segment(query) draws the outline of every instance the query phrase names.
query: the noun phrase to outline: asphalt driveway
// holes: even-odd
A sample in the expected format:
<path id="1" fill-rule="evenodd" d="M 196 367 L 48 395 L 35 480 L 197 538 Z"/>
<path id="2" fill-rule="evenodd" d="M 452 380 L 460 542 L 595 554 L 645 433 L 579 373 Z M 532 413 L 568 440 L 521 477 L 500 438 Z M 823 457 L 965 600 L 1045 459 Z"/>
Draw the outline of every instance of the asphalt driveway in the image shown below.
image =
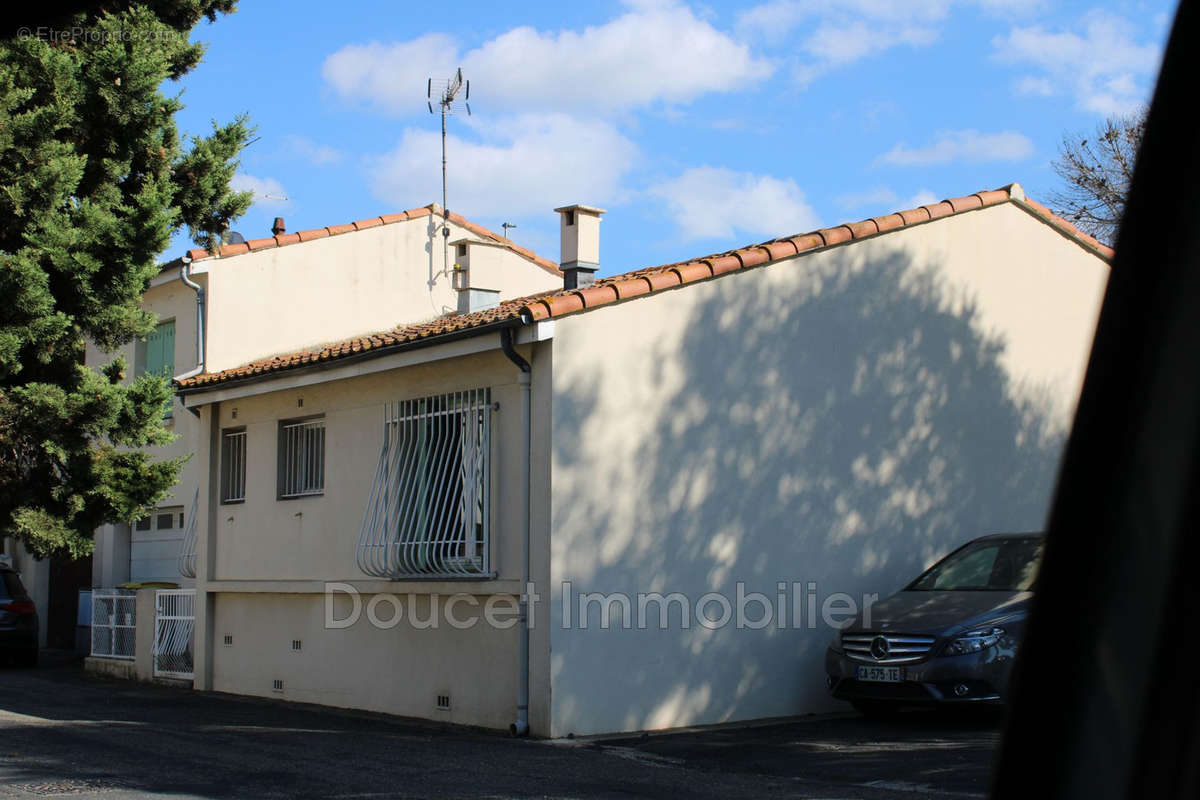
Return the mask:
<path id="1" fill-rule="evenodd" d="M 391 717 L 102 679 L 83 675 L 78 662 L 49 654 L 41 669 L 28 670 L 0 667 L 0 797 L 94 797 L 109 800 L 155 797 L 220 798 L 330 797 L 358 798 L 475 797 L 669 797 L 944 798 L 985 796 L 989 763 L 1000 734 L 996 719 L 909 714 L 888 722 L 869 721 L 851 714 L 751 727 L 717 729 L 626 739 L 550 742 L 514 739 L 502 734 Z"/>

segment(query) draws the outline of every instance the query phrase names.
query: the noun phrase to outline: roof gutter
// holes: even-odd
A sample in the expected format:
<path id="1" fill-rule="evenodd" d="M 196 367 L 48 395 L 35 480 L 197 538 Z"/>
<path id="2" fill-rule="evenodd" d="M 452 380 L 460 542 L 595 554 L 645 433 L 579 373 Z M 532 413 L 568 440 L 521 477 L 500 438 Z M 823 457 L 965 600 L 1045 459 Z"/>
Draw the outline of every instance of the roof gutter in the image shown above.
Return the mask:
<path id="1" fill-rule="evenodd" d="M 518 376 L 521 393 L 522 462 L 520 481 L 522 548 L 522 588 L 519 603 L 518 689 L 516 719 L 509 727 L 513 736 L 525 736 L 529 734 L 529 640 L 530 636 L 529 615 L 529 602 L 533 590 L 530 573 L 531 553 L 531 506 L 530 501 L 531 479 L 531 364 L 514 349 L 514 326 L 507 326 L 500 331 L 501 347 L 504 354 L 519 370 Z"/>

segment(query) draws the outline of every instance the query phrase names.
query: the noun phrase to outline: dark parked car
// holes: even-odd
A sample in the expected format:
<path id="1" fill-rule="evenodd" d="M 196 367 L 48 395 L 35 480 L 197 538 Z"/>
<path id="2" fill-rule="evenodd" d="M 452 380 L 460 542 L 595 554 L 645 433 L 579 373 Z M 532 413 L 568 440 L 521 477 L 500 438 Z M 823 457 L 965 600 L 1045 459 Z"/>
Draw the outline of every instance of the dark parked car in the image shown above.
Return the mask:
<path id="1" fill-rule="evenodd" d="M 836 634 L 825 657 L 828 686 L 835 697 L 849 701 L 862 713 L 875 714 L 913 705 L 1005 703 L 1010 673 L 1026 620 L 1043 549 L 1043 534 L 990 535 L 971 541 L 942 559 L 901 591 L 877 604 Z"/>
<path id="2" fill-rule="evenodd" d="M 0 658 L 11 657 L 24 666 L 36 666 L 38 659 L 38 618 L 34 604 L 16 571 L 0 564 Z"/>

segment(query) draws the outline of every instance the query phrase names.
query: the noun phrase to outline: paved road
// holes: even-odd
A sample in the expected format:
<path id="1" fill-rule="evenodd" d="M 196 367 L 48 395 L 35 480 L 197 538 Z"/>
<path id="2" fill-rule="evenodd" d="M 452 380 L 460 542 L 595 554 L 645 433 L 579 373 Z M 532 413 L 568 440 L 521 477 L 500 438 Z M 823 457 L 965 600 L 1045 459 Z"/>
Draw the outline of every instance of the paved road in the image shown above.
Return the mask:
<path id="1" fill-rule="evenodd" d="M 711 730 L 627 740 L 548 742 L 513 739 L 501 734 L 389 717 L 93 678 L 82 674 L 77 663 L 52 657 L 37 671 L 0 667 L 0 797 L 93 797 L 111 800 L 157 797 L 213 798 L 624 797 L 781 797 L 901 799 L 979 797 L 986 793 L 987 767 L 998 737 L 996 721 L 911 715 L 883 724 L 848 715 L 751 728 Z"/>

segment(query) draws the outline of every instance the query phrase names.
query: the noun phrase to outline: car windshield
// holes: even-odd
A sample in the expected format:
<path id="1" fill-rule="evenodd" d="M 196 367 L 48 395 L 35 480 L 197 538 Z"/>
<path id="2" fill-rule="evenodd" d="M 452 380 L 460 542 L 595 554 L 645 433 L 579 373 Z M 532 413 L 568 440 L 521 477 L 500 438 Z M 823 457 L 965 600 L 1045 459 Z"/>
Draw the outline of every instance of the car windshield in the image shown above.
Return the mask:
<path id="1" fill-rule="evenodd" d="M 1042 557 L 1043 541 L 1039 538 L 1021 537 L 1009 539 L 990 539 L 974 542 L 955 552 L 931 568 L 908 587 L 908 591 L 1032 591 Z"/>

